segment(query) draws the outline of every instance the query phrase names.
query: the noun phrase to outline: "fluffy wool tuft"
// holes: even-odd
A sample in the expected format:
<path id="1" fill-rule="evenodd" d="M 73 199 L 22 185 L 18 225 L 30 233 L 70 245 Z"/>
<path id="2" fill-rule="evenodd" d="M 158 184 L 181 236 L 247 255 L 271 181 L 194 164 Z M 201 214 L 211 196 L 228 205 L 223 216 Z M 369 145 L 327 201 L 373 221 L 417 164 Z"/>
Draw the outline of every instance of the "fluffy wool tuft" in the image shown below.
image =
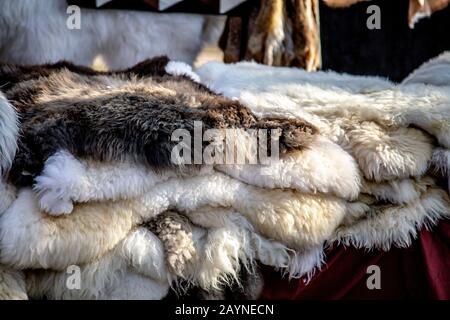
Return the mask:
<path id="1" fill-rule="evenodd" d="M 0 177 L 6 174 L 11 166 L 16 152 L 17 147 L 18 131 L 19 133 L 18 124 L 18 117 L 15 109 L 8 101 L 0 91 Z"/>
<path id="2" fill-rule="evenodd" d="M 356 222 L 352 225 L 348 225 L 337 229 L 335 238 L 330 242 L 337 241 L 346 245 L 350 245 L 360 248 L 389 250 L 394 245 L 398 247 L 408 247 L 421 229 L 434 226 L 441 219 L 445 219 L 450 217 L 450 202 L 446 192 L 440 189 L 431 188 L 418 199 L 406 205 L 387 207 L 373 207 L 371 214 L 367 217 Z"/>

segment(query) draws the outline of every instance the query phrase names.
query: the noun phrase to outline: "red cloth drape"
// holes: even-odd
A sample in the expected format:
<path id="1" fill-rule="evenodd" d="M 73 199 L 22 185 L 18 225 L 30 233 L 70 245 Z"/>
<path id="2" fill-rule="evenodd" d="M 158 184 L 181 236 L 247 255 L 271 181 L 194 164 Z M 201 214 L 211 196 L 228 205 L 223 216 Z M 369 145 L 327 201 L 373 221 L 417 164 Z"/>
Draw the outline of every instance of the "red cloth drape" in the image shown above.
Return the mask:
<path id="1" fill-rule="evenodd" d="M 280 273 L 276 272 L 269 268 L 263 268 L 265 284 L 261 299 L 403 299 L 407 298 L 420 299 L 450 299 L 450 220 L 442 221 L 430 231 L 422 230 L 417 238 L 409 248 L 392 248 L 388 251 L 370 251 L 340 246 L 331 249 L 327 252 L 326 265 L 306 284 L 303 279 L 282 279 Z M 381 284 L 381 289 L 368 289 L 366 283 L 368 277 L 367 268 L 370 264 L 380 266 Z"/>

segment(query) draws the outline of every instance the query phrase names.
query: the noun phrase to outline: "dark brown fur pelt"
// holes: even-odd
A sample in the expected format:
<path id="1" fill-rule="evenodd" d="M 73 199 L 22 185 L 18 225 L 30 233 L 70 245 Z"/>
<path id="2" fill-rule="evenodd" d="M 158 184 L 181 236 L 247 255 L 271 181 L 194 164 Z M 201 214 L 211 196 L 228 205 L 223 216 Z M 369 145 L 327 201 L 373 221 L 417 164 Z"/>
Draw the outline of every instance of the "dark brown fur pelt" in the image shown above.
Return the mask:
<path id="1" fill-rule="evenodd" d="M 239 128 L 248 129 L 255 128 L 281 129 L 280 152 L 304 148 L 309 144 L 316 132 L 316 128 L 303 120 L 258 119 L 249 109 L 237 102 L 215 94 L 202 85 L 195 82 L 184 76 L 173 76 L 166 73 L 164 69 L 169 60 L 163 56 L 155 59 L 145 61 L 128 70 L 111 72 L 99 72 L 65 62 L 53 65 L 20 67 L 8 66 L 0 67 L 0 86 L 11 103 L 18 110 L 20 119 L 20 135 L 18 151 L 9 175 L 10 180 L 17 185 L 30 185 L 42 169 L 46 159 L 60 149 L 65 149 L 78 157 L 106 161 L 130 159 L 157 169 L 177 166 L 171 162 L 171 151 L 177 143 L 170 139 L 175 129 L 185 129 L 193 135 L 194 121 L 202 121 L 204 130 L 210 129 Z"/>

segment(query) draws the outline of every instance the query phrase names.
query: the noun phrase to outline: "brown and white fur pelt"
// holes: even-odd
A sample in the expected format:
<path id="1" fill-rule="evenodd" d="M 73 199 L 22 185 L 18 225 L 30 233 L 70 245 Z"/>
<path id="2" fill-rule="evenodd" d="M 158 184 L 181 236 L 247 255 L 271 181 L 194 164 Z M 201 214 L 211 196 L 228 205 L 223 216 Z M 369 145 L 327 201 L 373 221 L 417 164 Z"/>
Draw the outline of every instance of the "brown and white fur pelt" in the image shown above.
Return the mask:
<path id="1" fill-rule="evenodd" d="M 278 268 L 286 267 L 294 252 L 280 244 L 274 243 L 255 234 L 251 226 L 243 216 L 225 209 L 207 207 L 182 214 L 172 212 L 167 212 L 158 216 L 150 225 L 158 235 L 164 244 L 167 256 L 167 263 L 177 277 L 177 291 L 183 296 L 193 294 L 191 286 L 198 287 L 196 295 L 203 299 L 234 298 L 244 297 L 248 299 L 257 299 L 262 289 L 262 280 L 256 264 L 256 259 L 267 265 L 273 265 Z M 186 217 L 192 218 L 201 228 L 191 223 Z"/>
<path id="2" fill-rule="evenodd" d="M 224 22 L 224 17 L 172 13 L 168 14 L 128 10 L 95 10 L 81 7 L 80 22 L 80 29 L 69 29 L 67 22 L 73 14 L 67 13 L 68 3 L 63 0 L 16 0 L 16 1 L 0 1 L 0 41 L 3 45 L 0 51 L 0 61 L 5 63 L 26 64 L 35 64 L 54 63 L 61 60 L 67 60 L 90 68 L 97 57 L 101 57 L 105 64 L 112 69 L 127 68 L 151 56 L 167 55 L 171 58 L 192 64 L 204 44 L 217 44 Z"/>
<path id="3" fill-rule="evenodd" d="M 129 199 L 144 194 L 160 182 L 173 178 L 193 175 L 187 172 L 182 175 L 170 170 L 163 170 L 159 172 L 149 171 L 144 165 L 137 165 L 129 162 L 102 163 L 94 161 L 77 159 L 66 151 L 60 151 L 48 158 L 41 173 L 35 180 L 34 190 L 38 193 L 40 208 L 52 214 L 67 214 L 73 211 L 73 202 L 102 201 L 124 199 Z M 361 179 L 358 166 L 352 157 L 338 146 L 326 138 L 318 137 L 308 149 L 286 155 L 266 166 L 262 165 L 215 165 L 216 170 L 223 172 L 232 177 L 252 185 L 264 188 L 284 188 L 296 190 L 300 192 L 314 194 L 318 192 L 333 195 L 350 200 L 356 199 L 360 191 Z M 202 175 L 212 173 L 214 169 L 210 166 L 205 166 L 195 175 Z M 345 166 L 346 171 L 339 170 Z M 316 165 L 321 162 L 321 166 Z"/>
<path id="4" fill-rule="evenodd" d="M 185 76 L 172 76 L 167 73 L 168 59 L 161 57 L 145 61 L 128 70 L 113 72 L 99 72 L 65 63 L 54 65 L 30 67 L 4 66 L 0 68 L 0 82 L 8 99 L 17 109 L 20 119 L 20 136 L 17 153 L 9 174 L 10 180 L 19 185 L 29 185 L 41 171 L 46 160 L 57 151 L 64 149 L 79 157 L 103 161 L 118 161 L 129 159 L 156 169 L 180 166 L 172 161 L 172 152 L 178 142 L 172 140 L 173 131 L 184 128 L 194 136 L 194 121 L 201 121 L 204 130 L 233 128 L 244 129 L 255 129 L 280 130 L 279 146 L 281 153 L 302 149 L 310 144 L 317 132 L 314 126 L 300 119 L 256 118 L 247 108 L 238 102 L 216 95 L 203 86 Z M 245 144 L 239 148 L 247 149 Z"/>

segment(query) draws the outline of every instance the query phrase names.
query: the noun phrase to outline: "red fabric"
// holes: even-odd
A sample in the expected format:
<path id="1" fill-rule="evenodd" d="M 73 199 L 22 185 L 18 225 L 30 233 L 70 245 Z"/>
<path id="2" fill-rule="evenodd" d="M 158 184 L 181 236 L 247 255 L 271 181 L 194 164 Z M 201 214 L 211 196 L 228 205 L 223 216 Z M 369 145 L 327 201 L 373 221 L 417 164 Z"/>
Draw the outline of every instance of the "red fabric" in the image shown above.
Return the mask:
<path id="1" fill-rule="evenodd" d="M 393 248 L 387 252 L 381 251 L 370 251 L 340 246 L 330 249 L 327 253 L 326 265 L 306 285 L 303 279 L 283 280 L 280 274 L 269 268 L 264 268 L 265 285 L 261 299 L 387 299 L 403 299 L 407 298 L 422 299 L 450 299 L 450 222 L 446 220 L 439 223 L 432 231 L 422 230 L 419 236 L 409 248 Z M 366 283 L 368 277 L 367 268 L 370 264 L 380 266 L 381 282 L 381 289 L 368 289 Z"/>

